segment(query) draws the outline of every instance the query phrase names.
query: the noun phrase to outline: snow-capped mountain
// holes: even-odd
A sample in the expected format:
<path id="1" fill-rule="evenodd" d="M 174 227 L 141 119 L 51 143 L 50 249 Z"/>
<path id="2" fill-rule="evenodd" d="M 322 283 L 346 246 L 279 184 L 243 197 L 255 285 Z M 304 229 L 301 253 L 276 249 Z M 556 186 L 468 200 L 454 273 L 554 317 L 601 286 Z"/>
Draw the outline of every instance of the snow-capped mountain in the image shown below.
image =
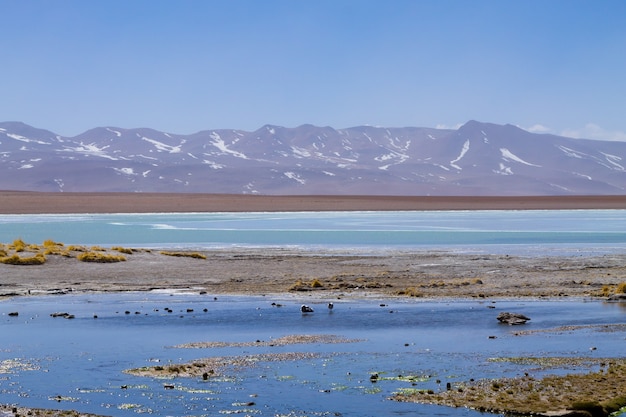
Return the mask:
<path id="1" fill-rule="evenodd" d="M 38 191 L 195 192 L 211 193 L 418 195 L 513 195 L 624 194 L 626 189 L 626 143 L 576 139 L 544 134 L 533 134 L 511 125 L 499 125 L 470 121 L 457 130 L 409 127 L 403 128 L 387 128 L 364 126 L 341 129 L 305 125 L 294 128 L 266 125 L 253 132 L 238 130 L 208 130 L 189 135 L 172 134 L 149 129 L 95 128 L 74 137 L 65 137 L 17 122 L 0 122 L 0 189 Z"/>

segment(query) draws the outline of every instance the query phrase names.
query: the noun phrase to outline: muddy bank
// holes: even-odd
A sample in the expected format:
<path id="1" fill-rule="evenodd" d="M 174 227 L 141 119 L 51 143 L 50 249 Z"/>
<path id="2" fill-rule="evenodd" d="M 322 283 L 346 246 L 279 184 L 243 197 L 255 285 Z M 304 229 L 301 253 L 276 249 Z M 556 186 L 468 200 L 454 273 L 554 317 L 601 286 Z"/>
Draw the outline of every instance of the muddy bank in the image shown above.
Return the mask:
<path id="1" fill-rule="evenodd" d="M 301 294 L 332 295 L 347 297 L 374 296 L 451 297 L 568 297 L 608 296 L 626 279 L 626 253 L 589 257 L 579 256 L 533 257 L 461 254 L 450 252 L 397 252 L 374 255 L 339 255 L 332 252 L 320 253 L 283 249 L 252 249 L 210 250 L 194 252 L 193 256 L 167 256 L 162 251 L 137 249 L 122 255 L 125 261 L 112 263 L 82 262 L 76 258 L 83 252 L 46 255 L 45 263 L 38 265 L 14 265 L 0 263 L 0 297 L 77 292 L 149 291 L 156 289 L 187 289 L 193 291 L 221 294 L 276 294 L 292 292 Z M 108 248 L 101 253 L 119 257 L 119 252 Z M 23 258 L 34 254 L 20 253 Z"/>

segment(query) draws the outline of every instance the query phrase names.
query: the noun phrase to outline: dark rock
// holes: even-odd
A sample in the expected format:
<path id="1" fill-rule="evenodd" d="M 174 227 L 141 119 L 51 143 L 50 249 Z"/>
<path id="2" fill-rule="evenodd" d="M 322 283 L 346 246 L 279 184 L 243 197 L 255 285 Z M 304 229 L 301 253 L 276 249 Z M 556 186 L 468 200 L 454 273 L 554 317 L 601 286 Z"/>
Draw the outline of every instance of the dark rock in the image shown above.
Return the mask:
<path id="1" fill-rule="evenodd" d="M 621 301 L 626 302 L 626 293 L 620 293 L 618 294 L 613 294 L 608 297 L 608 301 Z"/>
<path id="2" fill-rule="evenodd" d="M 507 312 L 502 312 L 497 316 L 497 320 L 504 324 L 515 325 L 524 324 L 531 319 L 523 314 Z"/>

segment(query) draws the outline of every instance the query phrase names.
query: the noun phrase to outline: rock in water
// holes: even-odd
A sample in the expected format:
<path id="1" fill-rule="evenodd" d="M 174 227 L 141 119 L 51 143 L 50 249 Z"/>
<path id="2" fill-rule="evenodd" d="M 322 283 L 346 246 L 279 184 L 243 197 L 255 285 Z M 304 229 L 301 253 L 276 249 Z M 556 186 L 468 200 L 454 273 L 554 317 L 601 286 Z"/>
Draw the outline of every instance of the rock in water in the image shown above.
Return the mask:
<path id="1" fill-rule="evenodd" d="M 524 324 L 531 319 L 523 314 L 506 312 L 501 312 L 497 317 L 499 322 L 511 325 L 517 325 Z"/>

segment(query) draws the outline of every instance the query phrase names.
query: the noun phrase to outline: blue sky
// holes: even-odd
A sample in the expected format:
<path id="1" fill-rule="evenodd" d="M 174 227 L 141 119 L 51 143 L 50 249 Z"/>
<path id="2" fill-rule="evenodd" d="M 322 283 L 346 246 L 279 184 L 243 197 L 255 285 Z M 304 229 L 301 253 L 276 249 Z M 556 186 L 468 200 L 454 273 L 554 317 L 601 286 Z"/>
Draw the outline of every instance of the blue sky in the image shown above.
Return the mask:
<path id="1" fill-rule="evenodd" d="M 220 128 L 254 130 L 266 124 L 294 127 L 305 123 L 342 128 L 360 125 L 454 127 L 471 119 L 501 124 L 511 123 L 532 131 L 611 140 L 626 140 L 626 0 L 472 0 L 0 0 L 0 121 L 17 120 L 70 137 L 96 126 L 147 127 L 181 134 Z"/>

